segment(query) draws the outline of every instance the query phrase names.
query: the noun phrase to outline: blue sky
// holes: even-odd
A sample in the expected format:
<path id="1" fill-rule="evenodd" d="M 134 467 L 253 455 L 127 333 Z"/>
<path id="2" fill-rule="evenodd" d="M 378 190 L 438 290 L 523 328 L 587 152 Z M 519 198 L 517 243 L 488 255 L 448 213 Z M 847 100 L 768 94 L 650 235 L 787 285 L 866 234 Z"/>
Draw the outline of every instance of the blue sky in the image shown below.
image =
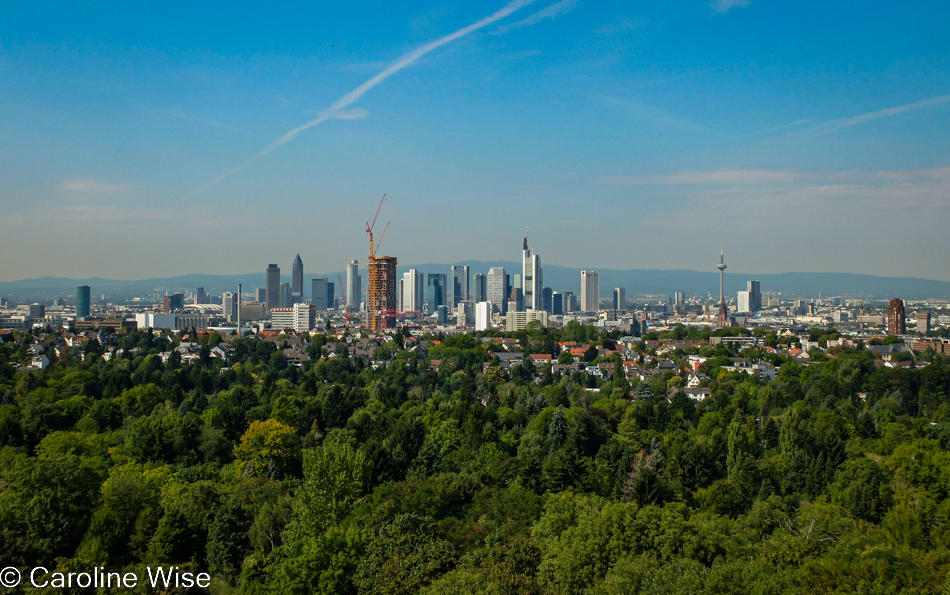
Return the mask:
<path id="1" fill-rule="evenodd" d="M 950 208 L 950 45 L 946 43 L 950 6 L 944 2 L 780 2 L 772 0 L 629 2 L 570 0 L 471 3 L 450 1 L 406 3 L 165 3 L 147 8 L 131 3 L 7 5 L 0 28 L 0 281 L 43 275 L 132 279 L 191 273 L 243 273 L 290 261 L 299 252 L 309 273 L 332 271 L 367 253 L 365 226 L 383 193 L 389 196 L 379 220 L 392 222 L 381 249 L 406 263 L 518 259 L 524 227 L 545 263 L 579 267 L 711 269 L 723 244 L 731 272 L 837 271 L 950 280 L 945 250 Z M 317 119 L 323 120 L 288 139 L 287 133 Z M 395 71 L 365 88 L 365 83 L 388 69 Z"/>

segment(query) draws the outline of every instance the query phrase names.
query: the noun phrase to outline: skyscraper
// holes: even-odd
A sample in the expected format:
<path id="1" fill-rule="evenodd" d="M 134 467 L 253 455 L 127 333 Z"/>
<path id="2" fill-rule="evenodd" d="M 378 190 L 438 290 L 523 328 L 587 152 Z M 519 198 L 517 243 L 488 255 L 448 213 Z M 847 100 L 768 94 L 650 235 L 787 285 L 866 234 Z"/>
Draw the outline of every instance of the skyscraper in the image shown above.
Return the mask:
<path id="1" fill-rule="evenodd" d="M 904 303 L 900 298 L 895 298 L 890 301 L 887 319 L 887 325 L 886 329 L 888 335 L 902 335 L 906 334 L 905 319 L 905 310 Z"/>
<path id="2" fill-rule="evenodd" d="M 752 299 L 748 290 L 743 291 L 739 291 L 737 294 L 737 312 L 753 312 L 754 310 L 752 306 Z"/>
<path id="3" fill-rule="evenodd" d="M 729 325 L 729 314 L 728 309 L 724 300 L 724 270 L 728 267 L 724 263 L 723 249 L 721 249 L 720 263 L 716 266 L 720 273 L 720 300 L 718 314 L 718 326 L 723 327 Z"/>
<path id="4" fill-rule="evenodd" d="M 585 270 L 581 272 L 581 311 L 588 312 L 595 312 L 599 310 L 599 273 L 596 271 L 589 271 Z"/>
<path id="5" fill-rule="evenodd" d="M 163 300 L 162 313 L 170 313 L 179 312 L 184 310 L 184 294 L 180 293 L 163 296 Z"/>
<path id="6" fill-rule="evenodd" d="M 931 313 L 927 311 L 917 311 L 915 314 L 917 334 L 926 335 L 931 329 L 931 324 L 932 320 Z"/>
<path id="7" fill-rule="evenodd" d="M 531 250 L 528 245 L 528 239 L 526 234 L 523 243 L 523 255 L 522 260 L 523 266 L 522 283 L 522 287 L 524 295 L 525 309 L 542 310 L 543 306 L 541 290 L 543 286 L 543 273 L 540 257 Z"/>
<path id="8" fill-rule="evenodd" d="M 491 302 L 494 312 L 504 314 L 503 310 L 505 301 L 508 293 L 506 289 L 507 283 L 505 269 L 502 267 L 491 267 L 487 276 L 487 301 Z"/>
<path id="9" fill-rule="evenodd" d="M 299 254 L 297 254 L 292 266 L 291 299 L 293 303 L 301 302 L 303 298 L 303 264 Z"/>
<path id="10" fill-rule="evenodd" d="M 564 291 L 566 292 L 562 292 L 562 305 L 563 313 L 567 313 L 577 311 L 579 307 L 576 297 L 574 293 L 569 291 Z"/>
<path id="11" fill-rule="evenodd" d="M 284 308 L 291 308 L 292 306 L 291 283 L 280 283 L 279 288 L 279 307 Z"/>
<path id="12" fill-rule="evenodd" d="M 424 307 L 425 293 L 424 274 L 415 268 L 411 268 L 403 274 L 402 283 L 402 310 L 407 311 L 422 311 Z"/>
<path id="13" fill-rule="evenodd" d="M 479 273 L 474 275 L 473 280 L 473 294 L 472 298 L 475 303 L 487 301 L 487 291 L 486 276 L 483 274 Z"/>
<path id="14" fill-rule="evenodd" d="M 359 286 L 359 261 L 354 259 L 349 262 L 346 268 L 346 289 L 345 293 L 346 297 L 347 309 L 354 311 L 359 310 L 361 298 L 361 292 Z"/>
<path id="15" fill-rule="evenodd" d="M 280 307 L 280 267 L 276 264 L 269 264 L 265 273 L 265 314 L 273 308 Z"/>
<path id="16" fill-rule="evenodd" d="M 750 308 L 749 311 L 754 312 L 762 309 L 762 296 L 760 290 L 760 282 L 757 280 L 747 282 L 747 290 L 749 294 L 749 304 Z"/>
<path id="17" fill-rule="evenodd" d="M 446 305 L 446 296 L 447 274 L 433 274 L 429 273 L 426 291 L 426 307 L 429 315 L 435 314 L 440 306 Z"/>
<path id="18" fill-rule="evenodd" d="M 613 310 L 618 311 L 624 310 L 626 305 L 625 288 L 618 287 L 613 289 Z"/>
<path id="19" fill-rule="evenodd" d="M 90 316 L 90 299 L 91 291 L 89 286 L 84 285 L 77 287 L 76 310 L 76 314 L 77 318 L 84 318 Z"/>
<path id="20" fill-rule="evenodd" d="M 397 305 L 396 294 L 397 281 L 396 277 L 397 261 L 396 257 L 386 256 L 381 256 L 368 263 L 367 306 L 367 321 L 370 329 L 377 331 L 388 328 L 395 328 L 395 314 Z"/>
<path id="21" fill-rule="evenodd" d="M 206 295 L 203 287 L 198 287 L 195 293 L 194 298 L 194 304 L 197 305 L 205 304 L 209 303 L 208 296 Z"/>
<path id="22" fill-rule="evenodd" d="M 467 300 L 469 296 L 469 266 L 465 265 L 453 265 L 451 268 L 452 284 L 451 291 L 451 304 L 453 308 L 461 301 Z"/>
<path id="23" fill-rule="evenodd" d="M 542 309 L 549 313 L 553 313 L 553 295 L 554 293 L 551 287 L 543 287 L 541 291 L 542 299 Z"/>
<path id="24" fill-rule="evenodd" d="M 312 291 L 311 302 L 316 308 L 318 310 L 324 310 L 332 307 L 332 297 L 329 293 L 328 288 L 328 282 L 327 278 L 314 278 L 311 282 L 311 287 Z"/>
<path id="25" fill-rule="evenodd" d="M 491 327 L 492 306 L 491 302 L 484 301 L 476 303 L 475 307 L 475 331 L 481 331 L 486 330 Z"/>
<path id="26" fill-rule="evenodd" d="M 525 310 L 525 304 L 523 290 L 518 287 L 512 287 L 509 299 L 509 304 L 507 308 L 507 313 L 516 312 L 520 312 Z"/>
<path id="27" fill-rule="evenodd" d="M 222 314 L 226 321 L 231 322 L 237 320 L 237 295 L 233 292 L 224 292 L 222 296 Z"/>

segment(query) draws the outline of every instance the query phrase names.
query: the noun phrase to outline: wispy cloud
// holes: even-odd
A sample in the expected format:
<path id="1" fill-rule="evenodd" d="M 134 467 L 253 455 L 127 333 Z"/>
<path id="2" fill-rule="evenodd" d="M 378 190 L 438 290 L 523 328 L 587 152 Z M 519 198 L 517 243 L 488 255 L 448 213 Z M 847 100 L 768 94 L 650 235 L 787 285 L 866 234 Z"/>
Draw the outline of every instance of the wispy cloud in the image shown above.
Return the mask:
<path id="1" fill-rule="evenodd" d="M 817 118 L 805 118 L 792 122 L 761 130 L 754 131 L 737 135 L 724 138 L 723 140 L 730 140 L 738 138 L 743 138 L 751 136 L 767 134 L 784 130 L 800 127 L 815 121 Z"/>
<path id="2" fill-rule="evenodd" d="M 534 25 L 543 20 L 556 18 L 556 17 L 569 12 L 575 8 L 579 0 L 561 0 L 523 19 L 508 25 L 501 26 L 492 31 L 492 35 L 503 35 L 513 30 Z"/>
<path id="3" fill-rule="evenodd" d="M 824 124 L 824 132 L 830 132 L 847 127 L 863 124 L 872 121 L 902 114 L 920 109 L 929 107 L 950 101 L 950 95 L 946 95 L 928 99 L 850 117 L 829 121 Z"/>
<path id="4" fill-rule="evenodd" d="M 679 172 L 657 176 L 642 177 L 636 176 L 618 176 L 599 178 L 598 182 L 608 184 L 641 184 L 686 185 L 736 185 L 785 184 L 793 182 L 801 178 L 804 174 L 789 170 L 739 169 L 726 169 L 717 171 L 695 172 Z"/>
<path id="5" fill-rule="evenodd" d="M 528 50 L 510 53 L 505 55 L 504 58 L 508 60 L 518 60 L 531 57 L 542 55 L 542 51 L 537 49 L 533 50 Z"/>
<path id="6" fill-rule="evenodd" d="M 628 99 L 624 97 L 604 96 L 593 96 L 591 100 L 608 107 L 613 108 L 625 115 L 649 122 L 658 127 L 673 128 L 703 133 L 714 133 L 715 131 L 701 124 L 688 120 L 668 111 L 654 107 L 645 103 Z"/>
<path id="7" fill-rule="evenodd" d="M 743 7 L 747 6 L 751 3 L 750 0 L 712 0 L 709 5 L 715 13 L 720 14 L 724 13 L 735 7 Z"/>
<path id="8" fill-rule="evenodd" d="M 426 44 L 402 56 L 383 70 L 340 98 L 329 107 L 312 120 L 289 131 L 265 148 L 236 167 L 218 176 L 199 188 L 191 192 L 187 196 L 196 194 L 228 177 L 295 138 L 300 133 L 308 129 L 319 125 L 331 118 L 335 118 L 366 93 L 393 75 L 414 63 L 427 54 L 443 46 L 492 24 L 531 4 L 534 0 L 513 0 L 502 8 L 488 16 L 458 30 Z"/>
<path id="9" fill-rule="evenodd" d="M 896 188 L 910 183 L 923 184 L 950 182 L 950 165 L 941 167 L 895 170 L 835 170 L 829 171 L 811 170 L 774 170 L 755 168 L 734 168 L 706 171 L 685 171 L 652 176 L 611 176 L 594 179 L 595 183 L 617 185 L 708 186 L 710 192 L 718 192 L 725 187 L 732 190 L 747 186 L 768 186 L 774 189 L 811 187 L 814 193 L 819 189 L 864 188 L 879 187 Z M 752 192 L 763 192 L 763 188 L 755 188 Z"/>
<path id="10" fill-rule="evenodd" d="M 334 112 L 330 112 L 327 114 L 330 118 L 346 120 L 351 120 L 362 119 L 368 117 L 370 113 L 366 110 L 361 108 L 354 108 L 356 109 L 340 110 Z"/>
<path id="11" fill-rule="evenodd" d="M 639 26 L 636 22 L 626 19 L 622 21 L 614 23 L 607 23 L 594 30 L 596 34 L 608 36 L 631 30 L 637 29 Z"/>
<path id="12" fill-rule="evenodd" d="M 133 185 L 127 184 L 108 183 L 89 179 L 78 178 L 65 181 L 59 186 L 59 190 L 70 192 L 86 194 L 100 194 L 130 189 Z"/>
<path id="13" fill-rule="evenodd" d="M 883 170 L 876 172 L 876 177 L 883 180 L 896 181 L 939 180 L 950 181 L 950 165 L 944 167 L 898 170 Z"/>
<path id="14" fill-rule="evenodd" d="M 196 116 L 181 112 L 159 109 L 160 113 L 180 119 L 202 123 L 211 126 L 238 132 L 246 133 L 247 131 L 233 126 L 222 123 L 216 120 Z"/>

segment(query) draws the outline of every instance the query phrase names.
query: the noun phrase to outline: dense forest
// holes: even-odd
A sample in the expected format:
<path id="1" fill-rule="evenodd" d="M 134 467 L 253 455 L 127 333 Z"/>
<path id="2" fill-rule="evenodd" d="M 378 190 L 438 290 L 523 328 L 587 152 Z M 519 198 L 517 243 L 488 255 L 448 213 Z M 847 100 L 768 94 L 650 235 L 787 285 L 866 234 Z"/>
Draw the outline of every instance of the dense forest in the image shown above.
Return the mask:
<path id="1" fill-rule="evenodd" d="M 722 369 L 736 354 L 728 345 L 685 347 L 668 355 L 677 367 L 643 380 L 627 378 L 620 353 L 600 354 L 613 337 L 578 326 L 507 333 L 513 349 L 559 356 L 562 340 L 590 346 L 587 360 L 612 362 L 614 373 L 595 379 L 584 371 L 562 373 L 528 359 L 508 370 L 501 363 L 502 343 L 471 335 L 421 338 L 408 350 L 404 332 L 376 350 L 386 364 L 374 367 L 342 340 L 314 334 L 303 346 L 311 360 L 303 367 L 288 365 L 280 341 L 195 334 L 199 355 L 185 364 L 174 346 L 184 339 L 153 333 L 106 334 L 76 347 L 41 371 L 18 371 L 37 337 L 6 335 L 0 351 L 0 565 L 82 571 L 94 567 L 134 571 L 160 563 L 212 574 L 211 593 L 387 594 L 934 593 L 950 589 L 950 361 L 935 355 L 925 367 L 884 367 L 865 346 L 837 348 L 806 365 L 788 356 L 745 347 L 743 357 L 768 360 L 780 370 L 773 381 Z M 677 390 L 688 353 L 707 356 L 700 368 L 711 395 L 699 402 Z M 220 343 L 230 349 L 226 361 L 210 356 Z M 634 357 L 652 357 L 643 341 Z"/>

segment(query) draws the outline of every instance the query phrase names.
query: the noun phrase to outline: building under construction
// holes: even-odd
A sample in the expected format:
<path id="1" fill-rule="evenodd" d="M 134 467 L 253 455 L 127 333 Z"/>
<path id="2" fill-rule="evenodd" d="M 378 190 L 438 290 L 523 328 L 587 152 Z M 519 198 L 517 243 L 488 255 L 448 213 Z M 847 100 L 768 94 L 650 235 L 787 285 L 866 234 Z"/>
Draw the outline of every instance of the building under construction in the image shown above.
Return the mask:
<path id="1" fill-rule="evenodd" d="M 376 332 L 384 329 L 395 328 L 397 303 L 396 293 L 397 283 L 397 258 L 389 256 L 378 256 L 372 255 L 367 265 L 368 274 L 367 295 L 367 303 L 368 327 Z"/>
<path id="2" fill-rule="evenodd" d="M 379 213 L 386 196 L 382 196 L 372 223 L 366 222 L 366 231 L 369 236 L 369 247 L 370 251 L 367 264 L 368 280 L 366 291 L 367 299 L 367 324 L 370 329 L 379 332 L 384 329 L 395 328 L 397 308 L 397 280 L 396 275 L 397 261 L 396 257 L 375 255 L 388 227 L 388 223 L 378 241 L 374 242 L 373 234 Z"/>

